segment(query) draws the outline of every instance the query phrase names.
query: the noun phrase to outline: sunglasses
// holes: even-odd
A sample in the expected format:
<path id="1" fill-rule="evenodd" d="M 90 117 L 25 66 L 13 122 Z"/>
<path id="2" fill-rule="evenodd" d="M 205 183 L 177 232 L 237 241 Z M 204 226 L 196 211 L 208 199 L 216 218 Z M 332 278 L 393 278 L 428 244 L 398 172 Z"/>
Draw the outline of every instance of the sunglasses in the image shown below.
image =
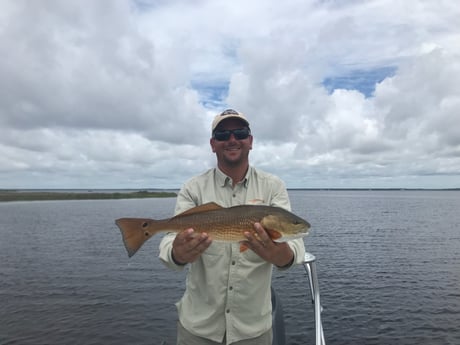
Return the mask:
<path id="1" fill-rule="evenodd" d="M 214 138 L 218 141 L 226 141 L 230 139 L 231 135 L 232 134 L 233 134 L 236 140 L 243 140 L 248 138 L 251 133 L 249 129 L 250 128 L 240 128 L 242 129 L 228 130 L 216 130 L 213 135 Z"/>

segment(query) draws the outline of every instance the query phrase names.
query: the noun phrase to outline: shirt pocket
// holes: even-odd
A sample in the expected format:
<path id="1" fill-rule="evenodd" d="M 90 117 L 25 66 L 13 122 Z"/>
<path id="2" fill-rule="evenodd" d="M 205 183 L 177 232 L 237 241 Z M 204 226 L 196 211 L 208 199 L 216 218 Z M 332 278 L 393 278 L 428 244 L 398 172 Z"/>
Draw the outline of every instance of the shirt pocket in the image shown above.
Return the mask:
<path id="1" fill-rule="evenodd" d="M 223 243 L 213 242 L 206 250 L 202 255 L 202 260 L 205 267 L 215 267 L 216 264 L 221 264 L 223 260 L 225 260 L 226 256 L 228 256 L 227 249 L 228 245 Z"/>
<path id="2" fill-rule="evenodd" d="M 241 252 L 242 256 L 241 258 L 243 262 L 250 263 L 263 263 L 266 261 L 263 259 L 252 250 L 250 248 L 242 253 Z"/>
<path id="3" fill-rule="evenodd" d="M 218 241 L 214 241 L 203 253 L 202 255 L 216 256 L 220 256 L 225 255 L 225 250 L 226 244 L 224 243 L 219 243 Z"/>

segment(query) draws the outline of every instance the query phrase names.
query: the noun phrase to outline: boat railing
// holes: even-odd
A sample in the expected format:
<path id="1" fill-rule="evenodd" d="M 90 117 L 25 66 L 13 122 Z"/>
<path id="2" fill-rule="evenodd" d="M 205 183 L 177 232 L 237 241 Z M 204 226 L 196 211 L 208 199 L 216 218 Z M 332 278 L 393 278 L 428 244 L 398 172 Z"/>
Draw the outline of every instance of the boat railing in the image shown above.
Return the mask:
<path id="1" fill-rule="evenodd" d="M 311 294 L 312 302 L 314 304 L 315 326 L 315 333 L 316 345 L 326 345 L 325 341 L 321 318 L 322 307 L 320 303 L 320 295 L 319 286 L 316 267 L 316 259 L 314 255 L 310 253 L 305 253 L 305 257 L 303 263 L 303 265 L 308 276 L 310 290 Z"/>

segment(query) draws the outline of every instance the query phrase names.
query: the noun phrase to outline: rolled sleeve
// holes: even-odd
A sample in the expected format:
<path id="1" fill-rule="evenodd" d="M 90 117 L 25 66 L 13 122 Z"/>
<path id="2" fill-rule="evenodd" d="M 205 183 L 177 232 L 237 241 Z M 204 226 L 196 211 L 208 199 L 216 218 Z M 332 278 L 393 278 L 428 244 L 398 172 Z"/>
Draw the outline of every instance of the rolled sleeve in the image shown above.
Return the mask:
<path id="1" fill-rule="evenodd" d="M 286 242 L 289 246 L 293 253 L 293 258 L 292 262 L 288 265 L 282 267 L 276 266 L 278 270 L 285 270 L 291 268 L 293 265 L 302 264 L 305 256 L 305 248 L 304 244 L 303 239 L 296 239 Z"/>
<path id="2" fill-rule="evenodd" d="M 186 265 L 177 264 L 174 260 L 172 256 L 172 245 L 176 235 L 175 233 L 167 233 L 163 238 L 160 243 L 159 250 L 159 259 L 169 268 L 175 270 L 183 270 Z M 187 189 L 187 184 L 183 186 L 178 194 L 176 202 L 175 213 L 176 215 L 181 213 L 196 206 L 196 203 L 191 196 L 192 192 Z"/>
<path id="3" fill-rule="evenodd" d="M 159 259 L 169 268 L 175 270 L 179 270 L 177 271 L 183 270 L 186 265 L 180 265 L 175 262 L 172 256 L 172 244 L 175 238 L 176 234 L 174 233 L 169 233 L 165 235 L 160 243 L 159 250 Z"/>

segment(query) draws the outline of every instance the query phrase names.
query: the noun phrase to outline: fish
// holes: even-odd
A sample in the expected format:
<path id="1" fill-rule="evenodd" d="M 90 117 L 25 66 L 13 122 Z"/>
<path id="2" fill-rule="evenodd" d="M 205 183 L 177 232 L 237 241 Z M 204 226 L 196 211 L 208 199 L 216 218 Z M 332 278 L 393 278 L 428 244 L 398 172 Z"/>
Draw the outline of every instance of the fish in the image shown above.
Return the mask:
<path id="1" fill-rule="evenodd" d="M 278 242 L 282 242 L 307 235 L 311 225 L 300 217 L 280 207 L 257 205 L 242 205 L 225 208 L 215 203 L 211 202 L 190 209 L 171 218 L 157 220 L 146 218 L 119 218 L 115 222 L 121 232 L 124 245 L 129 257 L 133 256 L 148 239 L 160 232 L 181 232 L 186 229 L 193 228 L 196 233 L 206 232 L 214 241 L 233 242 L 239 242 L 247 240 L 243 232 L 250 232 L 258 236 L 254 229 L 254 223 L 259 222 L 264 228 L 271 239 Z M 248 248 L 241 244 L 240 250 L 244 251 Z"/>

